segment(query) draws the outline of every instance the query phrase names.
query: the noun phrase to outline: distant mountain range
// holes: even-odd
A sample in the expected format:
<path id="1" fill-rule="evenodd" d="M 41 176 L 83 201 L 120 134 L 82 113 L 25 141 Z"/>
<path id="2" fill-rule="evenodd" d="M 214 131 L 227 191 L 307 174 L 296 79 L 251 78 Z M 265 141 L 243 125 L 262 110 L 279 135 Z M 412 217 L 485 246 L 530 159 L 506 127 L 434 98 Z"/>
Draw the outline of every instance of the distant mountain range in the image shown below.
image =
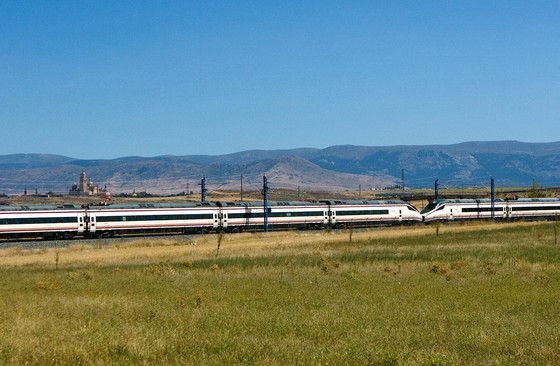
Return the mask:
<path id="1" fill-rule="evenodd" d="M 546 143 L 527 143 L 512 141 L 492 142 L 469 142 L 451 145 L 403 146 L 378 147 L 356 146 L 334 146 L 323 149 L 256 150 L 216 156 L 202 155 L 180 156 L 132 157 L 104 160 L 81 160 L 57 155 L 21 154 L 0 156 L 0 193 L 11 194 L 22 194 L 26 188 L 29 193 L 67 193 L 72 184 L 77 183 L 81 172 L 85 170 L 93 183 L 114 193 L 146 192 L 154 194 L 174 194 L 186 191 L 198 192 L 201 178 L 205 175 L 208 190 L 225 189 L 239 189 L 243 178 L 244 189 L 261 189 L 263 175 L 267 176 L 271 188 L 286 188 L 325 191 L 368 189 L 381 189 L 389 186 L 400 185 L 403 172 L 405 184 L 408 188 L 432 187 L 437 176 L 442 187 L 489 186 L 490 178 L 494 178 L 497 186 L 530 186 L 534 180 L 542 186 L 560 186 L 560 142 Z"/>

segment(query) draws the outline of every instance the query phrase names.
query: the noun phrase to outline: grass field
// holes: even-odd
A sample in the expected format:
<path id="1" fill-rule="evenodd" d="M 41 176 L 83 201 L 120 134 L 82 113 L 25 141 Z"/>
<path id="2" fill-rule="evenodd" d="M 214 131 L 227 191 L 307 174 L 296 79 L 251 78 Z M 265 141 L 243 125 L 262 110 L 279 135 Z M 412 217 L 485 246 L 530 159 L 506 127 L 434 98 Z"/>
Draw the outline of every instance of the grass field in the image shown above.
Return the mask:
<path id="1" fill-rule="evenodd" d="M 560 364 L 560 226 L 559 222 L 506 224 L 486 223 L 385 228 L 362 231 L 292 232 L 261 234 L 209 235 L 192 240 L 164 239 L 141 239 L 124 244 L 103 246 L 96 242 L 75 243 L 63 248 L 26 250 L 19 248 L 0 249 L 0 364 L 73 365 L 137 364 L 348 365 L 529 365 Z"/>

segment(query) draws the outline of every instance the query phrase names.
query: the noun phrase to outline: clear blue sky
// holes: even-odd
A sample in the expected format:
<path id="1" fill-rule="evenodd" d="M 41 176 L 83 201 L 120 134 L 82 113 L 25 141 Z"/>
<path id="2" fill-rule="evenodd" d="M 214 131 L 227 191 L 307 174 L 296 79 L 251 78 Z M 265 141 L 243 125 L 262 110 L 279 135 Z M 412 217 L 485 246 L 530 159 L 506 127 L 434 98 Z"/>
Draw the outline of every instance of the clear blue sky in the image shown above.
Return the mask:
<path id="1" fill-rule="evenodd" d="M 254 149 L 319 148 L 344 144 L 375 146 L 396 145 L 450 144 L 467 141 L 514 140 L 529 142 L 560 141 L 560 1 L 325 1 L 248 1 L 38 1 L 0 0 L 0 155 L 19 153 L 51 153 L 86 159 L 143 156 L 205 154 L 216 155 Z"/>

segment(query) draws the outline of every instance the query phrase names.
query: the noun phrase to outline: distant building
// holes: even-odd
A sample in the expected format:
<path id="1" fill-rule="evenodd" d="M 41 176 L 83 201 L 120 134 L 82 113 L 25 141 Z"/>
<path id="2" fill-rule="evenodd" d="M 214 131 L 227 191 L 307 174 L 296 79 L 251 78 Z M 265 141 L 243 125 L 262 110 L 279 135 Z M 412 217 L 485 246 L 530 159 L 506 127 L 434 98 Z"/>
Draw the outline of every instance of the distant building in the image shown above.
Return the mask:
<path id="1" fill-rule="evenodd" d="M 100 195 L 101 194 L 106 195 L 107 193 L 106 187 L 101 190 L 98 185 L 94 185 L 94 184 L 90 179 L 88 182 L 87 176 L 85 170 L 83 170 L 80 176 L 80 180 L 78 184 L 73 184 L 69 192 L 69 195 L 82 196 Z"/>

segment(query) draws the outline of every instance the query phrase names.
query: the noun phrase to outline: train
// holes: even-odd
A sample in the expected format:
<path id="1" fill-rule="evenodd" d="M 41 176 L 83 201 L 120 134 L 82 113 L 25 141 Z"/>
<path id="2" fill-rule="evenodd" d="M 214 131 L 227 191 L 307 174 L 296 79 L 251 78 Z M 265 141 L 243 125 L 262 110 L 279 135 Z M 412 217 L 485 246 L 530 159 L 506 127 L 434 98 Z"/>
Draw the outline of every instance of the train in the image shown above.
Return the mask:
<path id="1" fill-rule="evenodd" d="M 0 239 L 25 239 L 29 238 L 56 239 L 91 238 L 154 234 L 198 234 L 224 232 L 260 231 L 265 227 L 271 230 L 296 229 L 310 230 L 314 229 L 382 226 L 461 220 L 486 219 L 516 220 L 521 219 L 557 219 L 560 214 L 560 198 L 521 198 L 516 200 L 497 199 L 493 202 L 489 199 L 438 199 L 430 203 L 419 212 L 412 204 L 401 200 L 328 200 L 315 202 L 293 201 L 273 201 L 268 203 L 266 212 L 263 202 L 219 202 L 143 203 L 96 205 L 81 206 L 74 204 L 48 205 L 0 205 Z"/>
<path id="2" fill-rule="evenodd" d="M 262 231 L 265 226 L 273 230 L 293 228 L 298 229 L 309 229 L 359 227 L 382 225 L 409 224 L 421 222 L 422 217 L 419 211 L 409 203 L 399 200 L 331 200 L 315 202 L 285 201 L 274 201 L 267 204 L 266 209 L 262 202 L 224 202 L 140 203 L 79 206 L 74 204 L 44 205 L 0 206 L 0 239 L 13 238 L 32 238 L 55 239 L 90 238 L 169 233 L 182 234 L 220 232 Z"/>
<path id="3" fill-rule="evenodd" d="M 557 219 L 560 214 L 560 198 L 520 198 L 512 200 L 500 199 L 495 199 L 493 203 L 491 199 L 441 199 L 435 200 L 422 209 L 420 213 L 422 217 L 423 222 L 463 220 L 482 219 L 517 220 L 522 219 Z"/>

